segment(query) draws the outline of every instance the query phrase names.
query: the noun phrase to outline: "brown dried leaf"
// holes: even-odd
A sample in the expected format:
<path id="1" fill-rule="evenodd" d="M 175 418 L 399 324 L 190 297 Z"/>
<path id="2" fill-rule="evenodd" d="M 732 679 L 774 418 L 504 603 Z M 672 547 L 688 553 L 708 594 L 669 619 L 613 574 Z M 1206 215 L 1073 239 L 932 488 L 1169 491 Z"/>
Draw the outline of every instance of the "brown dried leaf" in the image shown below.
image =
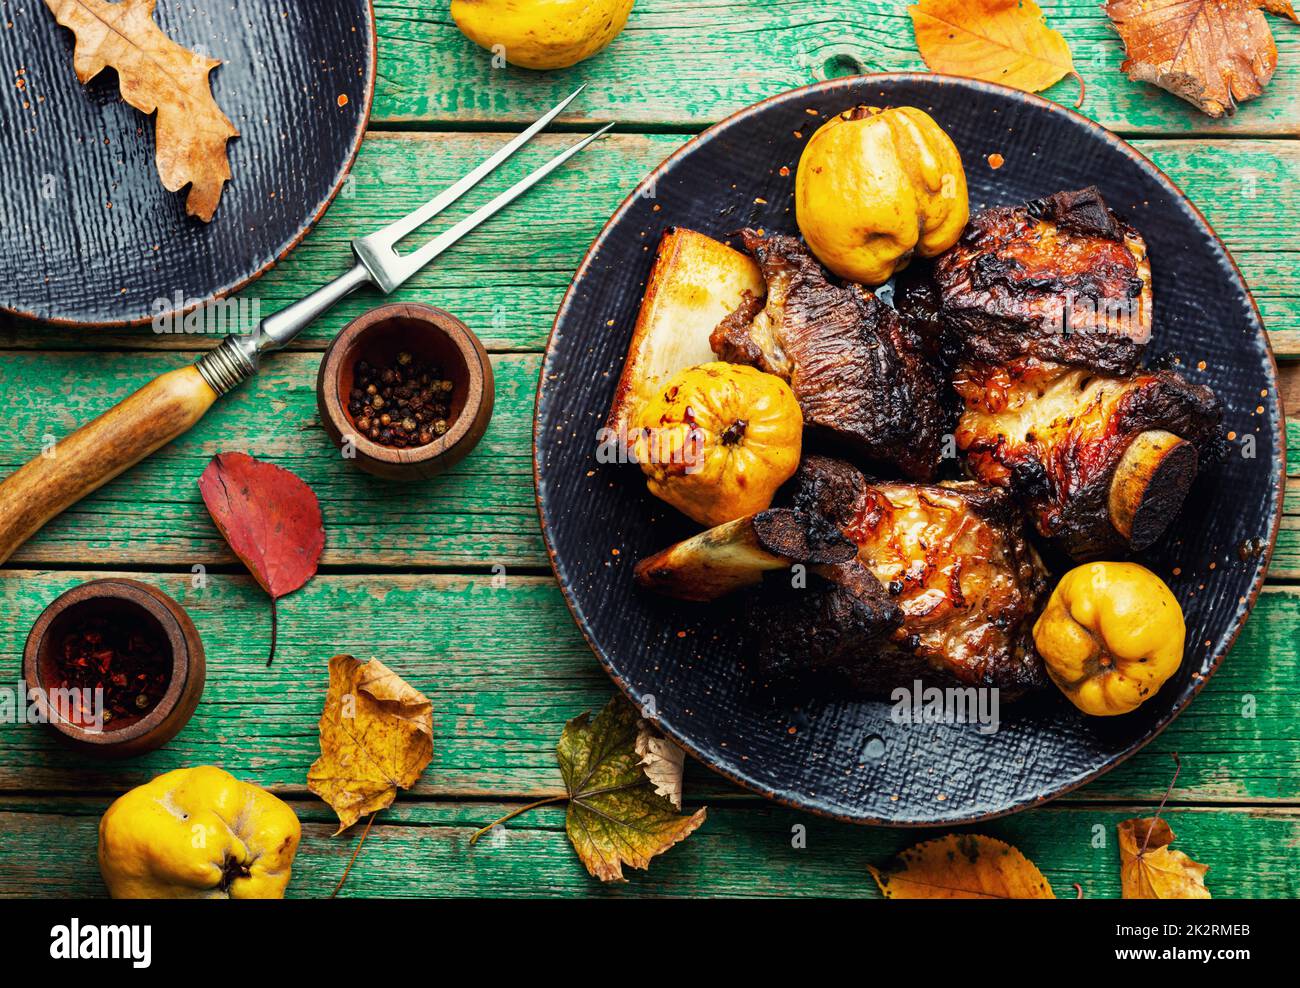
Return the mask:
<path id="1" fill-rule="evenodd" d="M 349 655 L 337 655 L 329 661 L 329 689 L 319 724 L 321 753 L 308 772 L 308 788 L 332 806 L 340 819 L 339 834 L 363 816 L 391 805 L 399 788 L 410 789 L 431 760 L 433 751 L 431 702 L 376 658 L 364 664 Z"/>
<path id="2" fill-rule="evenodd" d="M 868 867 L 886 899 L 1055 899 L 1050 885 L 1037 867 L 1015 848 L 1001 841 L 983 836 L 953 834 L 919 844 L 901 853 L 896 861 L 882 869 Z"/>
<path id="3" fill-rule="evenodd" d="M 1132 80 L 1152 83 L 1188 101 L 1213 118 L 1234 113 L 1238 103 L 1261 95 L 1277 66 L 1277 50 L 1267 20 L 1260 11 L 1264 0 L 1108 0 L 1104 9 L 1119 32 L 1128 56 L 1120 67 Z M 1287 3 L 1271 0 L 1269 9 L 1285 16 L 1294 16 Z"/>
<path id="4" fill-rule="evenodd" d="M 156 0 L 123 0 L 114 4 L 101 0 L 44 0 L 59 22 L 75 34 L 74 69 L 83 85 L 109 66 L 117 71 L 123 100 L 146 114 L 156 113 L 156 164 L 165 189 L 175 192 L 191 184 L 186 203 L 186 212 L 210 223 L 220 199 L 225 182 L 232 178 L 225 144 L 239 133 L 218 106 L 211 93 L 208 75 L 220 62 L 184 48 L 166 36 L 152 19 Z"/>
<path id="5" fill-rule="evenodd" d="M 1083 104 L 1083 80 L 1074 69 L 1071 53 L 1063 36 L 1047 26 L 1044 13 L 1033 0 L 921 0 L 909 9 L 920 54 L 932 71 L 999 83 L 1030 92 L 1040 92 L 1071 74 L 1079 81 L 1080 93 L 1076 106 Z"/>
<path id="6" fill-rule="evenodd" d="M 1263 0 L 1262 6 L 1264 10 L 1275 15 L 1284 17 L 1295 22 L 1300 22 L 1300 18 L 1297 14 L 1290 0 Z"/>
<path id="7" fill-rule="evenodd" d="M 1196 862 L 1180 851 L 1170 850 L 1168 846 L 1174 839 L 1173 831 L 1162 818 L 1134 818 L 1120 822 L 1117 826 L 1121 863 L 1122 897 L 1126 899 L 1206 899 L 1212 897 L 1203 881 L 1209 867 Z"/>
<path id="8" fill-rule="evenodd" d="M 679 812 L 682 808 L 682 797 L 685 753 L 681 747 L 664 737 L 647 721 L 641 720 L 638 725 L 638 732 L 635 743 L 635 752 L 640 758 L 640 764 L 657 794 L 668 799 Z"/>

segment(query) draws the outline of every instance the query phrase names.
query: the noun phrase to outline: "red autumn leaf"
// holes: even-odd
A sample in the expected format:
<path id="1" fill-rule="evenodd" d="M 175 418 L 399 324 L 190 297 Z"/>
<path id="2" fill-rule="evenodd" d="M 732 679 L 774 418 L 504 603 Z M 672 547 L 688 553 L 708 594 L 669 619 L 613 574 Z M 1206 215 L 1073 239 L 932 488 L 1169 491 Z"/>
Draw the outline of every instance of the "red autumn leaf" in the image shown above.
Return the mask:
<path id="1" fill-rule="evenodd" d="M 203 500 L 219 531 L 262 588 L 269 594 L 272 602 L 272 630 L 268 666 L 274 658 L 276 638 L 276 601 L 304 585 L 315 573 L 325 539 L 320 505 L 312 489 L 292 472 L 239 452 L 223 452 L 214 457 L 198 481 Z"/>

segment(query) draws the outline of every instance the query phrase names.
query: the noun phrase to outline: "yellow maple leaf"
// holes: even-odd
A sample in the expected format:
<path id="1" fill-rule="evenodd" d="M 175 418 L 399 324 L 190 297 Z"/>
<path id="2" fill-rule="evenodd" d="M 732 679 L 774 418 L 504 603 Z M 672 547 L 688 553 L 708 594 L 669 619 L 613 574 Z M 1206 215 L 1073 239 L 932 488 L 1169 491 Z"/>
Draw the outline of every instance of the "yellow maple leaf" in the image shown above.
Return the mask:
<path id="1" fill-rule="evenodd" d="M 319 724 L 321 753 L 308 772 L 308 789 L 329 803 L 340 819 L 339 834 L 363 816 L 391 805 L 399 788 L 411 788 L 430 761 L 433 753 L 431 702 L 376 658 L 364 664 L 347 654 L 330 659 L 328 692 Z"/>
<path id="2" fill-rule="evenodd" d="M 999 83 L 1033 93 L 1043 90 L 1070 74 L 1079 81 L 1080 93 L 1076 106 L 1083 105 L 1084 83 L 1074 68 L 1069 47 L 1061 34 L 1047 26 L 1044 13 L 1033 0 L 922 0 L 909 9 L 920 54 L 931 71 Z"/>
<path id="3" fill-rule="evenodd" d="M 885 898 L 902 899 L 1051 899 L 1055 896 L 1048 882 L 1036 866 L 1014 847 L 999 840 L 983 836 L 950 834 L 941 838 L 921 843 L 901 853 L 894 862 L 882 869 L 868 867 Z"/>
<path id="4" fill-rule="evenodd" d="M 174 192 L 191 185 L 186 202 L 187 213 L 211 222 L 226 182 L 232 177 L 225 145 L 239 133 L 212 97 L 208 75 L 220 62 L 180 46 L 165 35 L 152 18 L 156 0 L 44 0 L 58 22 L 75 34 L 74 69 L 83 85 L 109 66 L 117 71 L 122 99 L 145 114 L 156 113 L 156 165 L 165 188 Z"/>
<path id="5" fill-rule="evenodd" d="M 1121 863 L 1121 879 L 1122 897 L 1126 899 L 1195 899 L 1212 898 L 1203 881 L 1209 867 L 1196 862 L 1180 851 L 1172 850 L 1167 846 L 1175 839 L 1172 830 L 1162 818 L 1134 818 L 1120 822 L 1117 826 Z"/>

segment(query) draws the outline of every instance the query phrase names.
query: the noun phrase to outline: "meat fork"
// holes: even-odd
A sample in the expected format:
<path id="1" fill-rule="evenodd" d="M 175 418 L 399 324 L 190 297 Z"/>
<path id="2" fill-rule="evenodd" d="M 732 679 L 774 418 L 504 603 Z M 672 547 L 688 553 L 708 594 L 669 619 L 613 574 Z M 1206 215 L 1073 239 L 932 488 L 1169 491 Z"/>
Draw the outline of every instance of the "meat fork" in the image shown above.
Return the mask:
<path id="1" fill-rule="evenodd" d="M 582 139 L 408 255 L 397 253 L 397 244 L 460 198 L 557 117 L 583 90 L 579 88 L 450 187 L 416 210 L 372 234 L 351 241 L 355 264 L 343 275 L 263 320 L 252 334 L 228 336 L 193 365 L 162 374 L 25 465 L 0 484 L 0 564 L 53 517 L 192 427 L 218 399 L 256 373 L 262 354 L 282 348 L 316 318 L 363 285 L 371 285 L 386 294 L 397 288 L 455 243 L 606 133 L 611 123 Z"/>

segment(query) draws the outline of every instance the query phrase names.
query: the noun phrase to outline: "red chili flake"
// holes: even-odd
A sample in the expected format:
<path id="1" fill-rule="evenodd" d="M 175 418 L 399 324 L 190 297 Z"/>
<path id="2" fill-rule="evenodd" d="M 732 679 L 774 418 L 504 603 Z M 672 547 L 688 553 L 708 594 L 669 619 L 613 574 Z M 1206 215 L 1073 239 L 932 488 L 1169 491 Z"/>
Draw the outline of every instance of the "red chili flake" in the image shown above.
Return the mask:
<path id="1" fill-rule="evenodd" d="M 1005 162 L 1004 157 L 999 153 L 995 153 L 988 154 L 987 159 L 989 167 L 994 170 L 997 170 L 1001 168 Z"/>
<path id="2" fill-rule="evenodd" d="M 104 721 L 108 723 L 145 715 L 155 707 L 167 689 L 171 668 L 168 652 L 160 633 L 152 629 L 130 628 L 111 623 L 103 618 L 94 618 L 74 627 L 65 633 L 54 656 L 59 686 L 81 690 L 103 690 Z"/>

